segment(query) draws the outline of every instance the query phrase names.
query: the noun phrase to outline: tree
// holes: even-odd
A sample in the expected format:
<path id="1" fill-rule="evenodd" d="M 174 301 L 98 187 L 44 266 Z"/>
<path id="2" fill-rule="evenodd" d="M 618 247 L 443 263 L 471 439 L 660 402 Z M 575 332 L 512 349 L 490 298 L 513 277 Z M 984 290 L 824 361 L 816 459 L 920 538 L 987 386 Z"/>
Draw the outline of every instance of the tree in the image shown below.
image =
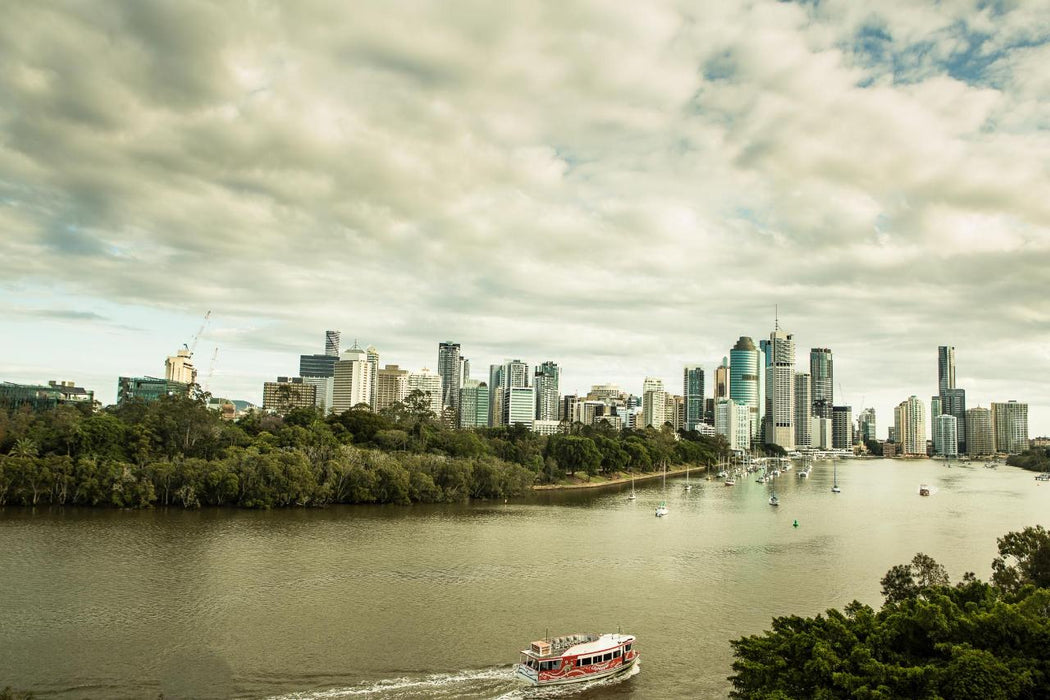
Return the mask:
<path id="1" fill-rule="evenodd" d="M 1042 588 L 1050 588 L 1050 533 L 1041 525 L 1025 527 L 1021 532 L 1010 532 L 997 540 L 999 556 L 992 561 L 993 581 L 997 586 L 1010 593 L 1016 593 L 1024 586 L 1029 584 Z"/>
<path id="2" fill-rule="evenodd" d="M 886 603 L 897 603 L 921 595 L 923 591 L 932 587 L 949 585 L 949 579 L 946 569 L 931 557 L 922 553 L 917 553 L 913 558 L 910 564 L 896 565 L 890 569 L 880 582 L 882 586 L 882 593 L 886 599 Z"/>

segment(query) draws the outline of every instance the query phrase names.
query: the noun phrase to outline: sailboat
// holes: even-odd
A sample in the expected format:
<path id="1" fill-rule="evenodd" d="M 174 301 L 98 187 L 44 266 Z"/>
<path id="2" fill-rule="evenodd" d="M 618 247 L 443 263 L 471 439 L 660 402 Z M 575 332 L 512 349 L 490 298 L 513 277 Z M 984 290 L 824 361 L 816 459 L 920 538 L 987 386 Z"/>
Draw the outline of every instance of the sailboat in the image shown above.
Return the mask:
<path id="1" fill-rule="evenodd" d="M 635 482 L 635 477 L 632 471 L 632 479 L 631 481 L 632 485 L 632 489 L 630 494 L 626 500 L 632 501 L 636 499 Z"/>
<path id="2" fill-rule="evenodd" d="M 689 472 L 690 468 L 687 464 L 686 476 L 686 480 L 684 488 L 685 491 L 691 491 L 693 485 L 689 481 Z"/>
<path id="3" fill-rule="evenodd" d="M 831 491 L 834 493 L 840 493 L 841 491 L 838 485 L 837 480 L 837 464 L 834 465 L 834 470 L 833 485 Z"/>
<path id="4" fill-rule="evenodd" d="M 655 517 L 663 517 L 669 515 L 669 510 L 666 504 L 666 500 L 663 500 L 657 507 L 655 511 Z M 664 464 L 663 475 L 663 491 L 666 495 L 666 464 Z"/>
<path id="5" fill-rule="evenodd" d="M 774 507 L 779 506 L 779 500 L 775 493 L 775 489 L 771 494 L 769 498 L 769 504 Z"/>

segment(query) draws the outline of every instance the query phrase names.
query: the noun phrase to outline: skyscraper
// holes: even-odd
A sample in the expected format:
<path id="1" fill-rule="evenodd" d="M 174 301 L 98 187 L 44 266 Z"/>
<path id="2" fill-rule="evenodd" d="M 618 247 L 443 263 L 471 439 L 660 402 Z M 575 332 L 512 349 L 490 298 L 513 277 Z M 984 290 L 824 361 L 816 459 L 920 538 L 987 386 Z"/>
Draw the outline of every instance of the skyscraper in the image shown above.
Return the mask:
<path id="1" fill-rule="evenodd" d="M 715 414 L 714 425 L 716 434 L 725 436 L 732 450 L 747 451 L 750 446 L 750 407 L 743 404 L 736 404 L 732 399 L 722 398 L 716 401 L 714 412 Z"/>
<path id="2" fill-rule="evenodd" d="M 371 387 L 372 367 L 367 358 L 367 353 L 355 344 L 353 347 L 343 353 L 335 364 L 334 371 L 333 402 L 333 411 L 339 415 L 360 404 L 371 406 Z"/>
<path id="3" fill-rule="evenodd" d="M 956 417 L 948 413 L 943 413 L 935 419 L 933 424 L 932 437 L 935 454 L 950 457 L 958 456 L 957 423 Z"/>
<path id="4" fill-rule="evenodd" d="M 941 394 L 941 413 L 951 415 L 956 418 L 957 436 L 956 454 L 966 453 L 967 446 L 965 428 L 965 414 L 966 410 L 965 389 L 959 388 L 948 388 Z"/>
<path id="5" fill-rule="evenodd" d="M 443 388 L 441 376 L 427 368 L 423 368 L 418 372 L 410 372 L 407 378 L 407 385 L 408 393 L 418 390 L 429 398 L 429 408 L 436 418 L 442 418 L 442 402 Z"/>
<path id="6" fill-rule="evenodd" d="M 759 368 L 761 360 L 759 351 L 750 337 L 741 336 L 730 352 L 729 371 L 729 395 L 737 405 L 747 405 L 750 412 L 749 427 L 752 441 L 759 437 L 760 423 L 759 396 Z"/>
<path id="7" fill-rule="evenodd" d="M 484 427 L 488 425 L 489 420 L 489 391 L 486 383 L 478 380 L 466 379 L 463 386 L 460 390 L 460 405 L 459 426 L 463 428 Z"/>
<path id="8" fill-rule="evenodd" d="M 858 417 L 858 437 L 861 442 L 876 441 L 876 427 L 877 429 L 875 410 L 874 408 L 863 409 Z"/>
<path id="9" fill-rule="evenodd" d="M 850 406 L 833 406 L 832 413 L 832 445 L 833 449 L 851 449 L 853 446 L 853 431 L 852 410 Z"/>
<path id="10" fill-rule="evenodd" d="M 547 421 L 559 419 L 559 392 L 560 370 L 557 364 L 551 360 L 542 363 L 535 369 L 534 384 L 536 400 L 535 419 Z"/>
<path id="11" fill-rule="evenodd" d="M 441 401 L 442 407 L 450 407 L 454 410 L 458 410 L 459 390 L 461 383 L 461 370 L 460 345 L 451 341 L 439 342 L 437 372 L 441 378 L 443 394 Z"/>
<path id="12" fill-rule="evenodd" d="M 388 365 L 376 371 L 377 385 L 375 393 L 376 398 L 375 411 L 381 411 L 392 406 L 396 403 L 403 402 L 408 393 L 408 371 L 402 369 L 397 365 Z"/>
<path id="13" fill-rule="evenodd" d="M 795 350 L 793 336 L 777 326 L 770 336 L 768 347 L 766 387 L 765 443 L 778 445 L 787 450 L 794 449 L 794 382 Z"/>
<path id="14" fill-rule="evenodd" d="M 943 395 L 946 389 L 955 389 L 955 350 L 954 346 L 938 346 L 938 394 Z"/>
<path id="15" fill-rule="evenodd" d="M 683 381 L 683 395 L 685 411 L 684 422 L 684 429 L 688 431 L 694 430 L 697 425 L 703 422 L 705 409 L 704 401 L 705 397 L 704 372 L 702 366 L 685 366 Z"/>
<path id="16" fill-rule="evenodd" d="M 524 425 L 531 430 L 535 420 L 536 401 L 534 387 L 526 386 L 513 386 L 507 388 L 505 395 L 505 407 L 506 419 L 505 424 L 509 426 L 518 425 Z"/>
<path id="17" fill-rule="evenodd" d="M 800 448 L 813 446 L 812 435 L 812 424 L 811 415 L 813 403 L 811 393 L 812 385 L 809 373 L 795 373 L 795 447 Z"/>
<path id="18" fill-rule="evenodd" d="M 900 444 L 902 454 L 909 455 L 926 455 L 926 433 L 924 404 L 914 395 L 898 405 L 895 409 L 895 439 Z"/>
<path id="19" fill-rule="evenodd" d="M 338 358 L 340 354 L 340 331 L 336 330 L 327 330 L 325 334 L 325 355 L 326 355 Z"/>
<path id="20" fill-rule="evenodd" d="M 366 356 L 367 360 L 370 364 L 370 375 L 371 391 L 369 399 L 369 403 L 373 411 L 378 410 L 376 409 L 377 401 L 377 375 L 379 368 L 379 362 L 380 360 L 378 351 L 374 346 L 370 345 L 366 348 Z"/>
<path id="21" fill-rule="evenodd" d="M 489 423 L 491 427 L 498 427 L 503 425 L 503 414 L 502 410 L 503 402 L 503 365 L 495 364 L 491 364 L 490 369 L 489 384 L 488 382 L 490 407 L 489 414 Z"/>
<path id="22" fill-rule="evenodd" d="M 1005 403 L 991 403 L 991 417 L 995 439 L 995 450 L 1000 453 L 1016 454 L 1028 450 L 1028 404 L 1011 400 Z"/>
<path id="23" fill-rule="evenodd" d="M 833 359 L 832 351 L 827 348 L 812 348 L 810 354 L 810 375 L 812 402 L 815 404 L 821 401 L 823 406 L 830 408 L 834 403 L 834 382 Z M 831 417 L 830 413 L 821 417 Z"/>
<path id="24" fill-rule="evenodd" d="M 995 453 L 995 440 L 991 412 L 988 408 L 977 407 L 966 410 L 967 455 L 976 456 L 987 456 Z"/>
<path id="25" fill-rule="evenodd" d="M 712 398 L 716 401 L 721 398 L 728 398 L 730 395 L 730 370 L 728 357 L 724 356 L 721 364 L 716 368 L 714 378 L 714 390 Z"/>

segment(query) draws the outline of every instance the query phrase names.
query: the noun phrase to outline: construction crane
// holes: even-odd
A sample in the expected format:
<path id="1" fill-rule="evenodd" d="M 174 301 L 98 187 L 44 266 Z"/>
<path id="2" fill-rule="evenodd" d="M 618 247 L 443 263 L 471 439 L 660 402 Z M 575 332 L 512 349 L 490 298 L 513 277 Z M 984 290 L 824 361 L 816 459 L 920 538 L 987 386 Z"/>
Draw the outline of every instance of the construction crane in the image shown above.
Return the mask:
<path id="1" fill-rule="evenodd" d="M 208 324 L 209 320 L 210 320 L 211 310 L 208 310 L 204 316 L 201 324 L 196 334 L 194 335 L 188 348 L 191 357 L 193 356 L 197 344 L 200 338 Z"/>
<path id="2" fill-rule="evenodd" d="M 216 346 L 214 349 L 206 377 L 204 387 L 204 392 L 210 392 L 210 384 L 214 371 L 219 348 Z"/>

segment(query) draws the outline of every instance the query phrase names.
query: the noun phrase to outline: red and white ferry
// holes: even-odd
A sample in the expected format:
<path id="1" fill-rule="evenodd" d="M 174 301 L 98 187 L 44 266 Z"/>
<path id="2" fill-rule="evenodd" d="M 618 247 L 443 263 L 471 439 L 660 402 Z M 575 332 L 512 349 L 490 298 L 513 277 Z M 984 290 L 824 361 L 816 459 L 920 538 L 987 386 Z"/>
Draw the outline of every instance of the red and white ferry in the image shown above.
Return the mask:
<path id="1" fill-rule="evenodd" d="M 555 685 L 587 681 L 614 676 L 629 671 L 638 661 L 640 653 L 634 648 L 635 636 L 617 633 L 613 634 L 575 634 L 532 642 L 529 648 L 521 651 L 521 658 L 516 670 L 517 677 L 537 686 Z"/>

